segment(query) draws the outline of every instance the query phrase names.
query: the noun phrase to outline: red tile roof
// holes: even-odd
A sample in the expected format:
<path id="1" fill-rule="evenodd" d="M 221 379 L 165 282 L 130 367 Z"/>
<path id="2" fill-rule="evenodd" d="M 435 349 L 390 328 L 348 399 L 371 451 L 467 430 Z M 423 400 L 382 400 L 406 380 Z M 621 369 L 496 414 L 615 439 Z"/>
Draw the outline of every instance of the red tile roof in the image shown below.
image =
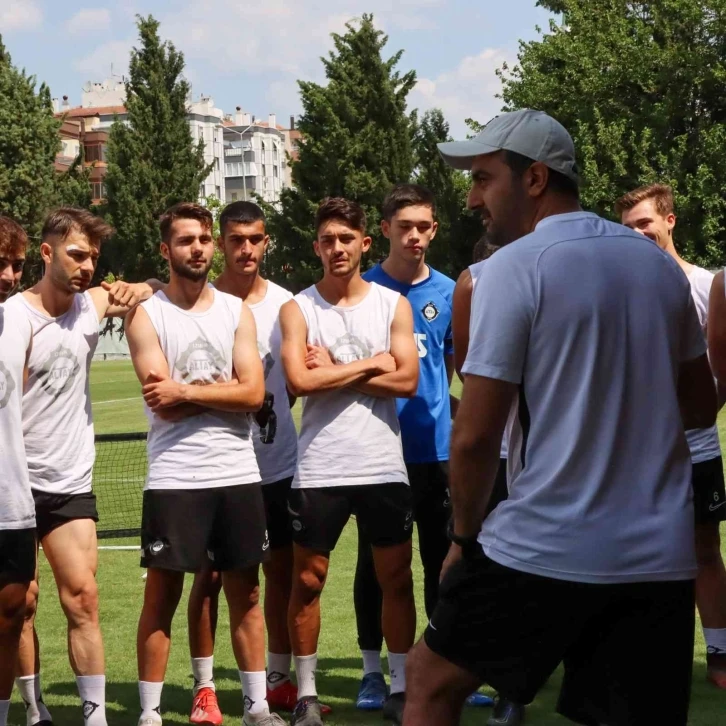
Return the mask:
<path id="1" fill-rule="evenodd" d="M 104 115 L 123 114 L 127 112 L 125 106 L 105 106 L 103 107 L 76 107 L 62 110 L 54 115 L 57 117 L 78 118 L 84 118 L 93 117 L 97 115 Z"/>

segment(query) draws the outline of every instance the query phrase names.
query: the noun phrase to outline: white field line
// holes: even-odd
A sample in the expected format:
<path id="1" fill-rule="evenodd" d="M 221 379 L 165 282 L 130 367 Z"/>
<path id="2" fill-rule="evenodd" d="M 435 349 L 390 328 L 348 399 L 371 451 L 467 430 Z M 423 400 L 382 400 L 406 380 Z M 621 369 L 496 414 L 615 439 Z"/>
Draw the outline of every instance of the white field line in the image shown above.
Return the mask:
<path id="1" fill-rule="evenodd" d="M 140 394 L 138 396 L 116 399 L 100 401 L 93 403 L 94 406 L 96 406 L 121 402 L 135 400 L 139 400 L 142 398 Z"/>

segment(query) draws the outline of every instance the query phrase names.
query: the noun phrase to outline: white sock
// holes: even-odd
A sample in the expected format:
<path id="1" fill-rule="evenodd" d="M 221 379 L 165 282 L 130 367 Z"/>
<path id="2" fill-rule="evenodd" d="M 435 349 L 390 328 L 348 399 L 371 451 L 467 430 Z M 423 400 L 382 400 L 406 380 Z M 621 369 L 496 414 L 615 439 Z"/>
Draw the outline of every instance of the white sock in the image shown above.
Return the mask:
<path id="1" fill-rule="evenodd" d="M 10 701 L 8 700 L 0 700 L 0 726 L 7 726 L 7 718 L 9 709 Z"/>
<path id="2" fill-rule="evenodd" d="M 381 663 L 381 655 L 380 651 L 362 650 L 363 664 L 363 671 L 365 676 L 371 673 L 383 673 Z"/>
<path id="3" fill-rule="evenodd" d="M 202 688 L 209 688 L 216 691 L 216 687 L 214 681 L 213 670 L 214 656 L 209 657 L 195 658 L 191 658 L 191 664 L 194 681 L 193 692 L 195 696 Z"/>
<path id="4" fill-rule="evenodd" d="M 244 697 L 244 712 L 253 715 L 270 711 L 266 698 L 266 671 L 254 672 L 247 672 L 239 671 L 240 678 Z"/>
<path id="5" fill-rule="evenodd" d="M 51 716 L 43 701 L 41 692 L 40 675 L 36 674 L 29 676 L 21 676 L 16 679 L 16 684 L 26 708 L 26 720 L 27 726 L 33 726 L 43 720 L 52 721 Z"/>
<path id="6" fill-rule="evenodd" d="M 279 686 L 290 679 L 290 675 L 292 656 L 291 654 L 279 654 L 268 652 L 267 661 L 267 686 L 270 690 L 274 690 Z"/>
<path id="7" fill-rule="evenodd" d="M 390 691 L 391 695 L 405 692 L 406 688 L 406 684 L 405 671 L 407 654 L 398 654 L 389 652 L 388 657 L 390 680 Z"/>
<path id="8" fill-rule="evenodd" d="M 306 697 L 317 697 L 317 692 L 315 680 L 315 676 L 317 665 L 317 653 L 309 656 L 293 656 L 298 685 L 298 699 Z"/>
<path id="9" fill-rule="evenodd" d="M 85 722 L 87 726 L 107 726 L 105 706 L 105 675 L 96 675 L 94 676 L 77 676 L 76 679 L 78 689 L 82 704 L 82 711 Z"/>
<path id="10" fill-rule="evenodd" d="M 712 649 L 714 653 L 726 654 L 726 628 L 722 628 L 718 629 L 714 628 L 707 628 L 703 628 L 704 639 L 709 650 Z"/>
<path id="11" fill-rule="evenodd" d="M 141 719 L 150 718 L 155 722 L 161 723 L 160 703 L 164 682 L 154 682 L 138 681 L 141 710 L 142 710 Z"/>

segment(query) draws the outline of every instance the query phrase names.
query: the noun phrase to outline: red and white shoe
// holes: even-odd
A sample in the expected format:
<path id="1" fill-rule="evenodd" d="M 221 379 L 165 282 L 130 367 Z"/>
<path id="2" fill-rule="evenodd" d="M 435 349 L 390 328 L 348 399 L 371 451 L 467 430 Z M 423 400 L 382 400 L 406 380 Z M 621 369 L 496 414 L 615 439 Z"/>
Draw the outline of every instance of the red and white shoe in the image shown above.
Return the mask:
<path id="1" fill-rule="evenodd" d="M 219 708 L 216 693 L 212 688 L 201 688 L 194 697 L 189 723 L 208 726 L 220 726 L 223 722 L 223 716 Z"/>
<path id="2" fill-rule="evenodd" d="M 298 698 L 298 688 L 288 679 L 273 690 L 267 687 L 267 700 L 271 711 L 279 711 L 292 712 L 297 704 Z M 331 714 L 332 710 L 330 706 L 321 704 L 321 711 L 323 715 Z"/>

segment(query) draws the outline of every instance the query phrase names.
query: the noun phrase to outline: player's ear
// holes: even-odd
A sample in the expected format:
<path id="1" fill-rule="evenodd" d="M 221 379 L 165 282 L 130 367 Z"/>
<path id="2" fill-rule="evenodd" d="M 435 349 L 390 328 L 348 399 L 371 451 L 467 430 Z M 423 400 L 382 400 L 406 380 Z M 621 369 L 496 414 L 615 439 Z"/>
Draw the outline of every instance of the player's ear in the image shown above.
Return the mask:
<path id="1" fill-rule="evenodd" d="M 316 256 L 320 258 L 321 257 L 318 240 L 316 238 L 313 243 L 314 253 L 315 251 Z"/>
<path id="2" fill-rule="evenodd" d="M 384 237 L 390 240 L 390 230 L 391 226 L 389 221 L 384 218 L 381 222 L 381 230 Z"/>
<path id="3" fill-rule="evenodd" d="M 372 238 L 368 236 L 367 236 L 363 238 L 362 243 L 362 252 L 365 253 L 369 250 L 372 244 Z"/>
<path id="4" fill-rule="evenodd" d="M 438 222 L 434 220 L 432 227 L 432 233 L 430 239 L 430 241 L 434 239 L 437 233 L 439 227 L 439 223 Z"/>
<path id="5" fill-rule="evenodd" d="M 222 235 L 217 236 L 217 248 L 222 252 L 226 251 L 225 250 L 224 239 Z"/>
<path id="6" fill-rule="evenodd" d="M 162 241 L 160 245 L 160 251 L 163 258 L 168 261 L 170 259 L 169 254 L 169 245 L 165 242 Z"/>
<path id="7" fill-rule="evenodd" d="M 47 242 L 42 242 L 40 246 L 40 252 L 42 260 L 46 264 L 50 264 L 52 260 L 53 252 L 53 247 Z"/>

